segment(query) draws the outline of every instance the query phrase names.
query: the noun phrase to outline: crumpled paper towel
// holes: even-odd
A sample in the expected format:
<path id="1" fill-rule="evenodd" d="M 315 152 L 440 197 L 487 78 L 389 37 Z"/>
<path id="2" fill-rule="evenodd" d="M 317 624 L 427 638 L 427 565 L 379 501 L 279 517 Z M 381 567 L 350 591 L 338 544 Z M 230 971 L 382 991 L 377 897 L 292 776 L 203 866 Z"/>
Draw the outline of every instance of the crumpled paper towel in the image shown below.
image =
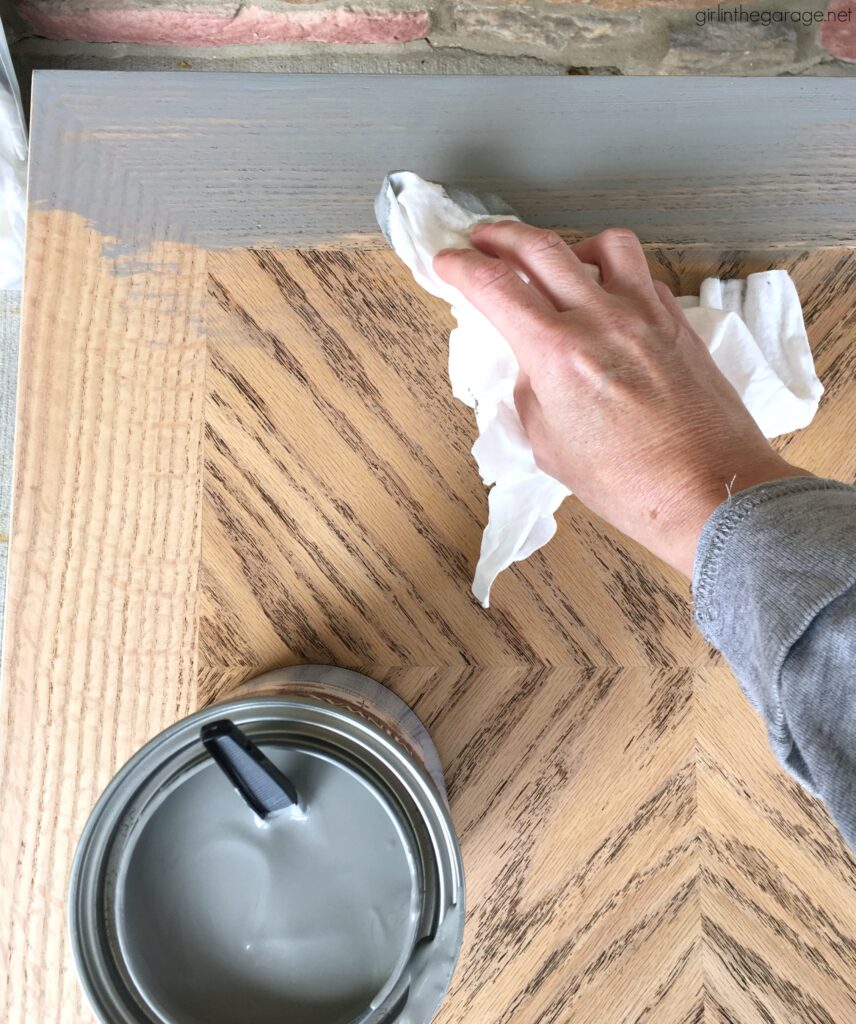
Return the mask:
<path id="1" fill-rule="evenodd" d="M 386 176 L 375 203 L 375 215 L 386 238 L 422 288 L 449 303 L 457 323 L 449 338 L 449 373 L 454 396 L 474 409 L 479 435 L 472 450 L 484 483 L 490 486 L 488 518 L 472 588 L 476 598 L 487 608 L 491 585 L 502 570 L 533 553 L 551 539 L 556 529 L 555 512 L 570 490 L 537 467 L 531 447 L 516 410 L 513 393 L 519 366 L 508 343 L 483 315 L 432 271 L 433 256 L 443 248 L 470 248 L 469 231 L 478 223 L 519 217 L 496 195 L 477 196 L 427 181 L 409 171 L 397 171 Z M 698 297 L 679 298 L 688 320 L 706 344 L 720 370 L 734 386 L 765 435 L 771 437 L 808 425 L 815 414 L 823 388 L 815 373 L 797 292 L 787 271 L 773 270 L 749 275 L 745 280 L 705 279 Z"/>
<path id="2" fill-rule="evenodd" d="M 20 94 L 3 28 L 0 22 L 0 289 L 20 290 L 22 281 L 26 201 L 27 147 L 25 123 Z"/>

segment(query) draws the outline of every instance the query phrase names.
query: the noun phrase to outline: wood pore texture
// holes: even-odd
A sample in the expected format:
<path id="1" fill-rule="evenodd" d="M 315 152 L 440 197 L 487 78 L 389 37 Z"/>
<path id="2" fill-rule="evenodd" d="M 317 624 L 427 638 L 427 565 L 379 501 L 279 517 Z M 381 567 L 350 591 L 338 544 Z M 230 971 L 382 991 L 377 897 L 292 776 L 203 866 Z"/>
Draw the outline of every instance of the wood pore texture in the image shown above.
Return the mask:
<path id="1" fill-rule="evenodd" d="M 439 747 L 465 863 L 468 910 L 463 952 L 438 1024 L 844 1024 L 856 1020 L 856 864 L 825 811 L 776 765 L 758 720 L 726 666 L 693 630 L 687 582 L 569 499 L 552 543 L 499 577 L 489 611 L 478 607 L 469 590 L 486 514 L 486 495 L 469 452 L 475 433 L 471 411 L 451 398 L 446 368 L 449 310 L 421 291 L 376 235 L 288 247 L 209 249 L 180 241 L 152 242 L 130 265 L 114 243 L 77 212 L 30 208 L 4 677 L 0 929 L 7 946 L 0 1009 L 4 1024 L 91 1024 L 71 963 L 64 916 L 73 847 L 96 797 L 120 765 L 150 736 L 195 709 L 229 697 L 246 678 L 278 665 L 317 661 L 361 670 L 389 686 L 417 711 Z M 828 389 L 809 429 L 776 442 L 787 457 L 816 473 L 855 480 L 854 263 L 851 246 L 737 252 L 671 245 L 647 249 L 656 276 L 688 294 L 709 274 L 736 276 L 775 265 L 791 270 L 802 298 L 819 375 Z"/>

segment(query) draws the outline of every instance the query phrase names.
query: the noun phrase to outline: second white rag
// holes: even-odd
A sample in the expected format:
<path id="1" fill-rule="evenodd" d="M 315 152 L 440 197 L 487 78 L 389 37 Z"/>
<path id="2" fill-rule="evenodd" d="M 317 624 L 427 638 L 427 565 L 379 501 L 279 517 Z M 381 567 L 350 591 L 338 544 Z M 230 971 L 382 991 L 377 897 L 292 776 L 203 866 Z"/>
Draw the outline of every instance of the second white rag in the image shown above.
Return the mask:
<path id="1" fill-rule="evenodd" d="M 457 323 L 449 338 L 449 372 L 453 395 L 474 409 L 479 435 L 472 450 L 484 483 L 489 486 L 489 513 L 472 588 L 475 597 L 487 608 L 491 586 L 500 572 L 516 561 L 526 558 L 551 539 L 556 529 L 555 512 L 570 490 L 539 469 L 515 406 L 513 392 L 519 368 L 511 348 L 496 328 L 458 292 L 433 272 L 433 256 L 443 248 L 472 248 L 468 234 L 476 223 L 516 218 L 512 210 L 494 196 L 478 197 L 429 182 L 406 170 L 387 175 L 375 204 L 377 219 L 386 237 L 422 288 L 449 303 Z M 786 270 L 770 270 L 738 280 L 705 279 L 698 295 L 679 299 L 691 324 L 768 438 L 806 426 L 815 414 L 823 388 L 816 376 L 796 287 Z"/>

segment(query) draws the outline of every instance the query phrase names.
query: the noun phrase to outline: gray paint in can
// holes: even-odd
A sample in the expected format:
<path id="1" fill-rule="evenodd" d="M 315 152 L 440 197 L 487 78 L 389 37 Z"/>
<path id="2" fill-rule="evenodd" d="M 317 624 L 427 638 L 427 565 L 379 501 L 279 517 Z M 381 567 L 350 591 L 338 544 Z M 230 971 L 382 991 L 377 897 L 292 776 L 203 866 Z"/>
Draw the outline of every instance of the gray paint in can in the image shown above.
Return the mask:
<path id="1" fill-rule="evenodd" d="M 351 1022 L 421 1024 L 429 1020 L 447 988 L 459 952 L 463 922 L 463 869 L 443 796 L 433 781 L 439 762 L 423 728 L 400 701 L 373 681 L 338 670 L 291 669 L 262 678 L 305 679 L 316 671 L 356 689 L 365 708 L 367 694 L 382 700 L 398 719 L 407 746 L 427 750 L 428 768 L 391 736 L 343 708 L 323 704 L 327 676 L 313 697 L 247 699 L 191 716 L 148 744 L 119 774 L 99 802 L 82 837 L 73 872 L 70 903 L 73 944 L 79 971 L 95 1012 L 103 1021 L 223 1024 L 251 1019 L 257 1024 L 347 1024 Z M 225 714 L 241 725 L 302 793 L 301 807 L 292 807 L 263 822 L 253 814 L 195 740 L 202 725 Z"/>

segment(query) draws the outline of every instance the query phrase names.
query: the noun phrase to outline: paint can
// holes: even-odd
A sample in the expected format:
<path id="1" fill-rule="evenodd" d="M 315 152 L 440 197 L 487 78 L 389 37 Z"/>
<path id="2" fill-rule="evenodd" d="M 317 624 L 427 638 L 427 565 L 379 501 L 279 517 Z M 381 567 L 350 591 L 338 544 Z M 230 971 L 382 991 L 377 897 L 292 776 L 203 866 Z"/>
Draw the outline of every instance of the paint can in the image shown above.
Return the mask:
<path id="1" fill-rule="evenodd" d="M 281 1024 L 428 1024 L 447 990 L 461 946 L 464 920 L 464 870 L 448 808 L 439 758 L 429 735 L 414 713 L 388 689 L 360 674 L 330 667 L 304 666 L 272 671 L 245 684 L 234 699 L 184 718 L 150 741 L 115 775 L 89 817 L 75 855 L 69 890 L 69 925 L 78 974 L 95 1017 L 106 1024 Z M 203 740 L 225 723 L 243 737 L 274 776 L 294 784 L 294 803 L 261 819 L 235 789 Z"/>

